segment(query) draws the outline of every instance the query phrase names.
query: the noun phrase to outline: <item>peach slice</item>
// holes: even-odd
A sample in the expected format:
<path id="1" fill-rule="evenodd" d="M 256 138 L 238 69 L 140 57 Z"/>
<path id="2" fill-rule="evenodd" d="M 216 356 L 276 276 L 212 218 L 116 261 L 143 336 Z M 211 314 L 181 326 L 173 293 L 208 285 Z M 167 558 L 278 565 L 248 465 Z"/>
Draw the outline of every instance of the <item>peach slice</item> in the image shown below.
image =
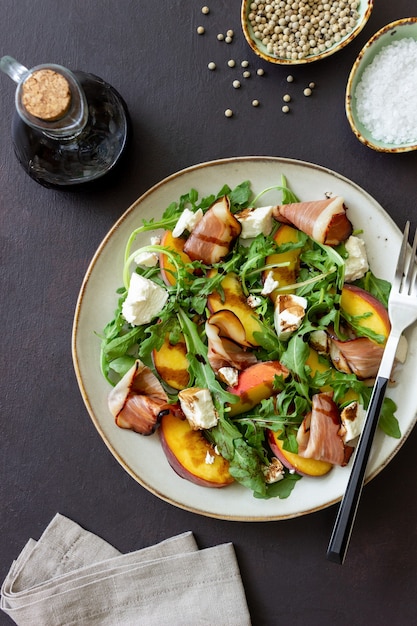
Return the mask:
<path id="1" fill-rule="evenodd" d="M 281 267 L 276 267 L 273 269 L 264 271 L 263 275 L 264 281 L 270 271 L 274 280 L 279 282 L 280 287 L 295 284 L 299 265 L 299 259 L 302 248 L 297 248 L 286 252 L 270 254 L 266 259 L 266 264 L 272 265 L 289 262 L 289 265 Z M 275 242 L 279 245 L 287 243 L 294 243 L 298 242 L 298 230 L 288 225 L 283 224 L 276 232 L 274 236 Z M 278 292 L 275 290 L 269 295 L 274 302 Z M 280 293 L 287 293 L 289 290 L 280 290 Z"/>
<path id="2" fill-rule="evenodd" d="M 222 309 L 211 315 L 208 319 L 208 323 L 216 326 L 219 330 L 219 336 L 231 339 L 236 343 L 243 346 L 251 346 L 246 340 L 246 334 L 242 323 L 235 313 L 227 309 Z"/>
<path id="3" fill-rule="evenodd" d="M 386 340 L 389 334 L 391 326 L 387 310 L 380 301 L 367 291 L 354 285 L 345 284 L 342 289 L 340 304 L 341 311 L 353 317 L 358 316 L 367 316 L 357 320 L 357 324 L 365 329 L 368 329 L 379 335 L 382 335 Z"/>
<path id="4" fill-rule="evenodd" d="M 227 390 L 238 397 L 238 401 L 230 405 L 230 410 L 227 415 L 231 417 L 245 412 L 251 409 L 263 400 L 268 398 L 275 393 L 273 387 L 275 376 L 282 376 L 286 378 L 290 372 L 278 361 L 267 361 L 254 364 L 239 373 L 238 385 L 231 387 Z"/>
<path id="5" fill-rule="evenodd" d="M 161 444 L 168 461 L 173 470 L 181 477 L 200 486 L 216 488 L 224 487 L 235 481 L 229 472 L 229 463 L 221 456 L 215 453 L 213 447 L 204 437 L 201 431 L 193 430 L 187 420 L 170 413 L 163 415 L 158 432 L 161 440 Z"/>
<path id="6" fill-rule="evenodd" d="M 328 358 L 321 357 L 317 351 L 310 347 L 308 356 L 306 360 L 306 364 L 311 368 L 311 375 L 314 376 L 318 372 L 320 373 L 328 370 L 332 370 L 334 369 Z M 340 401 L 340 405 L 354 400 L 358 400 L 358 395 L 353 389 L 349 389 Z M 320 391 L 324 392 L 333 390 L 331 384 L 322 386 Z"/>
<path id="7" fill-rule="evenodd" d="M 279 432 L 274 432 L 268 429 L 268 441 L 273 454 L 282 462 L 284 466 L 291 470 L 295 470 L 300 475 L 316 477 L 322 476 L 328 473 L 332 469 L 333 465 L 325 461 L 318 460 L 302 457 L 298 454 L 289 452 L 283 448 L 283 441 L 279 439 Z"/>
<path id="8" fill-rule="evenodd" d="M 221 284 L 224 294 L 224 300 L 219 292 L 213 292 L 208 297 L 207 304 L 211 314 L 226 309 L 235 314 L 242 324 L 245 331 L 247 345 L 258 346 L 259 343 L 254 336 L 256 332 L 263 332 L 262 324 L 254 311 L 249 305 L 243 292 L 237 275 L 233 273 L 229 273 L 222 279 Z M 213 275 L 213 270 L 209 275 Z"/>
<path id="9" fill-rule="evenodd" d="M 154 366 L 161 379 L 174 389 L 179 390 L 185 389 L 188 385 L 189 379 L 187 352 L 187 348 L 184 340 L 180 340 L 174 345 L 169 342 L 169 332 L 164 337 L 164 342 L 159 350 L 153 350 L 152 355 Z"/>
<path id="10" fill-rule="evenodd" d="M 186 264 L 191 264 L 191 260 L 187 254 L 183 250 L 185 243 L 184 239 L 173 237 L 172 231 L 167 230 L 162 237 L 161 242 L 161 246 L 163 246 L 178 253 L 185 265 Z M 159 260 L 161 276 L 167 286 L 171 286 L 176 284 L 176 269 L 166 254 L 160 252 Z M 192 273 L 192 269 L 190 267 L 190 273 Z"/>

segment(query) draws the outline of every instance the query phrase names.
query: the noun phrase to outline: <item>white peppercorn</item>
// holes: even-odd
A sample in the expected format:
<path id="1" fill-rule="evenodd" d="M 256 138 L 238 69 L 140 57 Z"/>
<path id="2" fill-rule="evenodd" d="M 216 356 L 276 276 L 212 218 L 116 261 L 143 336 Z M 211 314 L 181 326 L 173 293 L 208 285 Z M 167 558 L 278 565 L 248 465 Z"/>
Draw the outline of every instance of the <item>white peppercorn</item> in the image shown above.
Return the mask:
<path id="1" fill-rule="evenodd" d="M 198 26 L 197 29 L 197 33 L 201 35 L 205 33 L 205 30 L 203 26 Z"/>
<path id="2" fill-rule="evenodd" d="M 216 64 L 213 62 L 209 62 L 208 65 L 208 69 L 212 71 L 216 69 Z"/>
<path id="3" fill-rule="evenodd" d="M 203 14 L 208 14 L 209 12 L 210 11 L 208 6 L 203 6 L 201 10 Z"/>
<path id="4" fill-rule="evenodd" d="M 225 116 L 230 118 L 231 117 L 233 116 L 233 111 L 230 109 L 226 109 L 225 112 Z"/>
<path id="5" fill-rule="evenodd" d="M 269 2 L 264 0 L 252 0 L 248 19 L 253 30 L 254 37 L 264 45 L 271 56 L 293 60 L 297 60 L 326 51 L 348 34 L 356 27 L 359 17 L 357 0 L 337 0 L 333 2 L 323 2 L 319 0 L 273 0 Z"/>

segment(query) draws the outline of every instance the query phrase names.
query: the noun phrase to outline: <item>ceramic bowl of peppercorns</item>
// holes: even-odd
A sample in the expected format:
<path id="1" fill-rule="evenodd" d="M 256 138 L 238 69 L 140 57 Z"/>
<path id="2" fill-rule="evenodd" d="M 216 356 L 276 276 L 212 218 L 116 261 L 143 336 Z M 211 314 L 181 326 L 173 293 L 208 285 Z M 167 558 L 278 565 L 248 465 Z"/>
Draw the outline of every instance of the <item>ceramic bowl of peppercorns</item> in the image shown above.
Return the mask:
<path id="1" fill-rule="evenodd" d="M 241 11 L 242 28 L 248 44 L 257 55 L 269 62 L 284 65 L 300 65 L 320 60 L 333 54 L 349 44 L 362 30 L 369 18 L 374 0 L 243 0 Z"/>
<path id="2" fill-rule="evenodd" d="M 409 17 L 389 23 L 372 36 L 360 52 L 351 70 L 348 80 L 345 101 L 345 106 L 347 118 L 354 133 L 363 144 L 379 152 L 399 153 L 417 150 L 417 17 Z"/>

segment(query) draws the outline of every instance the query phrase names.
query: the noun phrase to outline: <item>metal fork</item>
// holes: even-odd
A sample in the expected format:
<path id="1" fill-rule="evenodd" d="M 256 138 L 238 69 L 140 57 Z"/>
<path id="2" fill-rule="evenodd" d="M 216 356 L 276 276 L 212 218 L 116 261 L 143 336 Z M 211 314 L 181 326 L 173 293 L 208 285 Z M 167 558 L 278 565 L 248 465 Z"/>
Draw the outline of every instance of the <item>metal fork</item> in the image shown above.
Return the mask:
<path id="1" fill-rule="evenodd" d="M 386 389 L 391 373 L 397 348 L 402 332 L 417 320 L 417 290 L 416 263 L 417 229 L 414 238 L 411 255 L 407 255 L 409 231 L 410 225 L 407 221 L 405 228 L 396 270 L 388 302 L 388 309 L 391 325 L 391 330 L 385 348 L 371 397 L 363 429 L 359 441 L 347 487 L 339 509 L 327 551 L 327 559 L 342 564 L 345 558 L 351 535 L 364 482 L 366 468 Z"/>

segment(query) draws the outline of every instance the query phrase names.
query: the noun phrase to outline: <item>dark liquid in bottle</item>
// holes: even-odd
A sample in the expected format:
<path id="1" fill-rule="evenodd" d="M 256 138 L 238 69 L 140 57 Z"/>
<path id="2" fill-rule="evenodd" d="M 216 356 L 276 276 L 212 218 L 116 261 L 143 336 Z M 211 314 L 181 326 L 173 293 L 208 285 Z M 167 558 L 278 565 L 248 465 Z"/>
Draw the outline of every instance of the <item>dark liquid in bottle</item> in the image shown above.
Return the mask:
<path id="1" fill-rule="evenodd" d="M 98 77 L 78 71 L 73 71 L 85 94 L 88 106 L 88 119 L 85 127 L 77 136 L 65 138 L 56 138 L 27 126 L 16 112 L 12 124 L 12 137 L 16 155 L 23 168 L 31 177 L 44 186 L 59 188 L 69 188 L 94 181 L 112 170 L 122 155 L 127 143 L 129 121 L 126 105 L 116 90 Z"/>

